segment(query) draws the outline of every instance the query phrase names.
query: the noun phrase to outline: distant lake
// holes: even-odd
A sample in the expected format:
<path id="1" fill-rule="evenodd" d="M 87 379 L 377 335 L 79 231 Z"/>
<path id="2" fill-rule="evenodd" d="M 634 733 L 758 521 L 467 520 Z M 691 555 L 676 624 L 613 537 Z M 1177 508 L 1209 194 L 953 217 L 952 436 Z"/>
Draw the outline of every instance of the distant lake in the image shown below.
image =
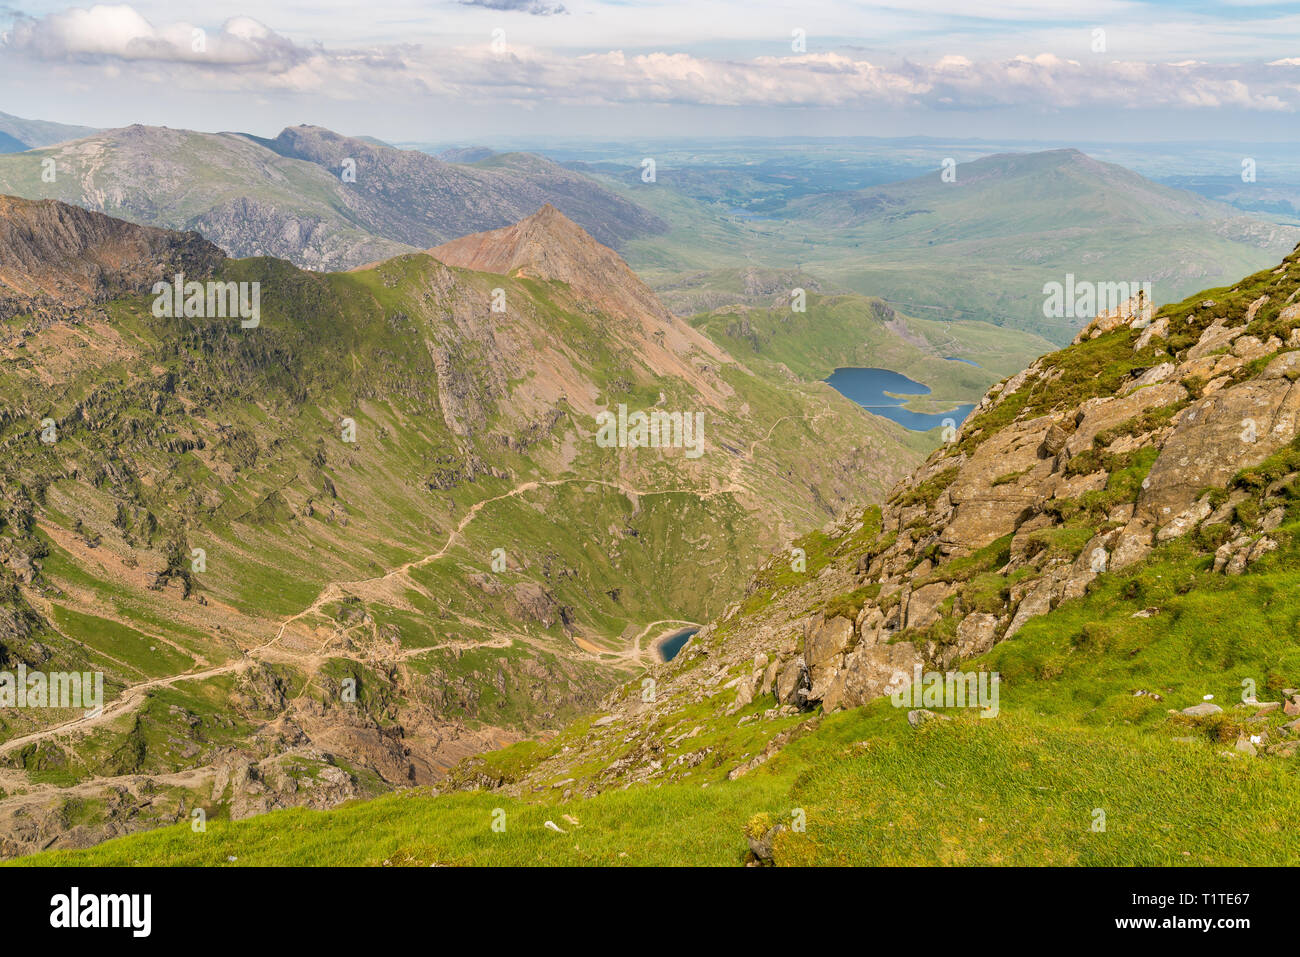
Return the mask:
<path id="1" fill-rule="evenodd" d="M 943 426 L 946 418 L 959 425 L 974 408 L 974 404 L 962 404 L 948 411 L 936 414 L 919 413 L 901 407 L 905 399 L 886 393 L 893 393 L 904 396 L 925 395 L 931 392 L 928 387 L 894 371 L 876 368 L 839 368 L 825 381 L 840 393 L 873 413 L 886 417 L 912 431 L 924 431 Z"/>
<path id="2" fill-rule="evenodd" d="M 698 628 L 688 628 L 675 633 L 658 646 L 664 662 L 671 661 L 698 630 Z"/>
<path id="3" fill-rule="evenodd" d="M 949 361 L 961 362 L 978 367 L 978 364 L 971 360 L 958 357 L 943 357 Z"/>

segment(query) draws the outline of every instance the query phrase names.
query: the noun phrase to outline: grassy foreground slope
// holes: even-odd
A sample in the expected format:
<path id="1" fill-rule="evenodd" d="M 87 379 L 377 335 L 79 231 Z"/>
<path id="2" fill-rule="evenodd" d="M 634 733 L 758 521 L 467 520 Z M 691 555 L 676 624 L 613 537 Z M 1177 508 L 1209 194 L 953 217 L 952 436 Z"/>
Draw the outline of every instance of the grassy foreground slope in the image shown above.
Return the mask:
<path id="1" fill-rule="evenodd" d="M 1002 673 L 1001 715 L 989 721 L 968 713 L 913 729 L 888 699 L 828 717 L 760 768 L 736 780 L 704 765 L 682 782 L 609 791 L 587 800 L 560 803 L 558 788 L 523 798 L 479 792 L 432 795 L 419 789 L 326 812 L 284 811 L 237 823 L 213 822 L 200 834 L 183 825 L 112 841 L 88 851 L 39 854 L 23 863 L 117 865 L 156 864 L 737 864 L 748 853 L 743 828 L 758 813 L 777 823 L 802 808 L 807 830 L 777 837 L 777 863 L 884 864 L 1284 865 L 1300 851 L 1300 804 L 1297 760 L 1226 754 L 1238 725 L 1276 735 L 1285 715 L 1246 725 L 1245 709 L 1209 726 L 1168 714 L 1209 694 L 1225 704 L 1240 699 L 1242 678 L 1259 680 L 1261 701 L 1287 676 L 1300 675 L 1300 650 L 1292 637 L 1300 617 L 1300 549 L 1279 550 L 1245 576 L 1224 579 L 1183 545 L 1160 548 L 1150 561 L 1026 626 L 1017 637 L 971 665 Z M 700 715 L 723 747 L 741 751 L 762 743 L 734 725 L 770 701 L 725 718 L 721 701 L 713 715 Z M 537 750 L 564 746 L 559 738 L 546 744 L 523 743 L 489 756 L 496 767 L 535 760 Z M 505 812 L 505 832 L 491 828 L 497 808 Z M 1096 808 L 1105 812 L 1105 832 L 1093 831 Z M 1154 603 L 1161 611 L 1148 619 L 1132 617 Z M 1134 689 L 1156 691 L 1163 699 L 1134 695 Z M 1300 524 L 1292 520 L 1283 530 L 1293 536 Z M 567 834 L 544 827 L 550 819 Z"/>

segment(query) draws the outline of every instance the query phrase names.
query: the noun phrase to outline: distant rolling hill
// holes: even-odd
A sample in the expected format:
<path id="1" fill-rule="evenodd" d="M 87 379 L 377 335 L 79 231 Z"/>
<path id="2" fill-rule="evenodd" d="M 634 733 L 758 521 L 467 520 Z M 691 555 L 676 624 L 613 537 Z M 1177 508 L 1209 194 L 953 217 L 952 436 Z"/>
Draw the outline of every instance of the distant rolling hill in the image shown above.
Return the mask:
<path id="1" fill-rule="evenodd" d="M 344 269 L 437 244 L 467 233 L 506 226 L 550 202 L 602 242 L 614 246 L 667 228 L 661 219 L 583 176 L 537 157 L 509 153 L 478 164 L 448 163 L 426 154 L 391 148 L 370 140 L 346 137 L 318 127 L 294 127 L 269 140 L 236 133 L 214 134 L 137 125 L 103 132 L 27 153 L 0 156 L 0 191 L 30 199 L 53 198 L 146 225 L 197 231 L 235 256 L 272 255 L 309 269 Z M 43 181 L 41 159 L 55 159 L 56 182 Z"/>
<path id="2" fill-rule="evenodd" d="M 879 188 L 801 198 L 788 204 L 781 215 L 837 232 L 841 242 L 862 254 L 856 263 L 823 268 L 825 275 L 855 289 L 910 303 L 960 309 L 964 314 L 1038 332 L 1057 341 L 1067 340 L 1083 321 L 1076 317 L 1054 321 L 1042 315 L 1043 284 L 1064 279 L 1066 272 L 1089 282 L 1151 281 L 1157 302 L 1177 300 L 1201 288 L 1223 284 L 1287 253 L 1300 238 L 1300 230 L 1247 217 L 1231 207 L 1152 182 L 1129 170 L 1069 149 L 1029 154 L 1003 154 L 956 166 L 954 182 L 944 182 L 939 172 Z"/>
<path id="3" fill-rule="evenodd" d="M 1241 211 L 1182 190 L 1162 186 L 1120 166 L 1097 161 L 1076 150 L 996 155 L 957 165 L 955 182 L 943 182 L 940 170 L 900 182 L 852 191 L 822 192 L 775 204 L 769 187 L 754 186 L 752 196 L 764 201 L 762 215 L 747 214 L 743 189 L 712 202 L 699 198 L 677 169 L 661 164 L 655 184 L 598 173 L 600 181 L 667 220 L 669 231 L 630 241 L 622 252 L 637 271 L 680 315 L 733 302 L 764 303 L 789 289 L 771 288 L 775 278 L 795 275 L 806 289 L 812 276 L 826 291 L 852 291 L 884 298 L 906 314 L 937 319 L 973 319 L 1034 332 L 1060 345 L 1069 341 L 1085 317 L 1051 320 L 1043 315 L 1044 283 L 1063 282 L 1067 272 L 1090 282 L 1150 281 L 1156 302 L 1174 301 L 1199 289 L 1223 284 L 1278 260 L 1300 240 L 1300 229 L 1244 215 Z"/>
<path id="4" fill-rule="evenodd" d="M 18 152 L 83 137 L 97 132 L 94 128 L 37 120 L 26 119 L 0 112 L 0 153 Z"/>

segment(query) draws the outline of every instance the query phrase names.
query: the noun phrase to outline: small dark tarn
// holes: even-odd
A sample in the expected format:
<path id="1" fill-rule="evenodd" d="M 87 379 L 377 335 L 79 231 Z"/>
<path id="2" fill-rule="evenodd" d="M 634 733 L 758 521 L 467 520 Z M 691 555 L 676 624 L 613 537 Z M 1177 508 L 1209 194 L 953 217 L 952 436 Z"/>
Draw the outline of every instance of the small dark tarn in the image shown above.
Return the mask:
<path id="1" fill-rule="evenodd" d="M 699 629 L 695 628 L 688 628 L 673 634 L 659 645 L 660 654 L 665 662 L 672 660 Z"/>

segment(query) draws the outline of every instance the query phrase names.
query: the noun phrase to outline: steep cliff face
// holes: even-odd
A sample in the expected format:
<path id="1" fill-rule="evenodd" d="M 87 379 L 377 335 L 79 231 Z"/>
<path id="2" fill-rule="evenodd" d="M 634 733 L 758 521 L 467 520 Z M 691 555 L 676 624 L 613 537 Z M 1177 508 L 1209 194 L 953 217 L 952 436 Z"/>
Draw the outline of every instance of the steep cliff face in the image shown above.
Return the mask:
<path id="1" fill-rule="evenodd" d="M 607 716 L 568 737 L 527 772 L 502 783 L 511 788 L 579 772 L 572 787 L 590 794 L 631 781 L 677 779 L 701 760 L 728 761 L 730 776 L 740 776 L 816 725 L 821 714 L 853 709 L 907 686 L 917 668 L 950 671 L 1015 638 L 1028 623 L 1092 592 L 1101 581 L 1180 547 L 1214 576 L 1238 576 L 1290 539 L 1284 528 L 1300 476 L 1300 262 L 1299 250 L 1278 267 L 1156 311 L 1138 300 L 1097 318 L 1068 346 L 991 388 L 967 421 L 878 507 L 795 540 L 760 567 L 743 598 L 697 634 L 674 661 L 655 670 L 652 697 L 629 685 L 605 700 Z M 765 702 L 767 719 L 807 718 L 741 758 L 673 753 L 688 746 L 676 733 L 715 732 Z M 474 783 L 472 761 L 462 779 Z"/>

